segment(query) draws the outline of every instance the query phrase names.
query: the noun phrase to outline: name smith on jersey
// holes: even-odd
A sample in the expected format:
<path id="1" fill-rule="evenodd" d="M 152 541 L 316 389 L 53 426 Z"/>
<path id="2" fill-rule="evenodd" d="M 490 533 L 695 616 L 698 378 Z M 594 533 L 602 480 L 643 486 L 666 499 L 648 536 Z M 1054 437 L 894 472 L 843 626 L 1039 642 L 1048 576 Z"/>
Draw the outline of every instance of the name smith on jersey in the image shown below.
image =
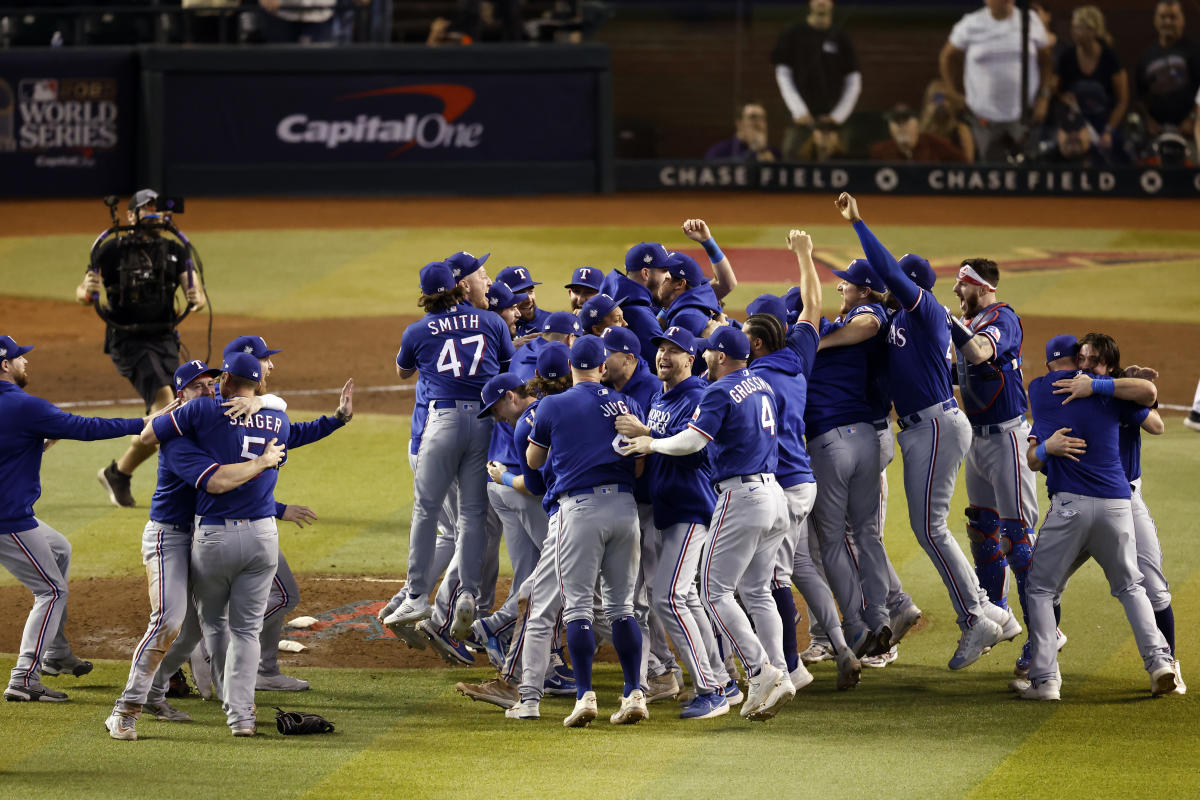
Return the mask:
<path id="1" fill-rule="evenodd" d="M 461 314 L 451 317 L 445 317 L 433 320 L 428 320 L 426 324 L 431 333 L 435 335 L 462 330 L 478 330 L 480 326 L 480 316 L 476 314 Z"/>

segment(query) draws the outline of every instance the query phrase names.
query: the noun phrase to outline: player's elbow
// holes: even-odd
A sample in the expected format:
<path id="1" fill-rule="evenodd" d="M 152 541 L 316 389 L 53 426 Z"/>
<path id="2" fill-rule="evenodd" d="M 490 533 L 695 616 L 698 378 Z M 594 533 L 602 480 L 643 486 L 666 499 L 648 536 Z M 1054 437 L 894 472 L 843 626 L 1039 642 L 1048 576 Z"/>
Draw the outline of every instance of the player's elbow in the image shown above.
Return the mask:
<path id="1" fill-rule="evenodd" d="M 1142 424 L 1142 430 L 1147 433 L 1155 436 L 1165 434 L 1165 424 L 1160 416 L 1152 413 Z"/>

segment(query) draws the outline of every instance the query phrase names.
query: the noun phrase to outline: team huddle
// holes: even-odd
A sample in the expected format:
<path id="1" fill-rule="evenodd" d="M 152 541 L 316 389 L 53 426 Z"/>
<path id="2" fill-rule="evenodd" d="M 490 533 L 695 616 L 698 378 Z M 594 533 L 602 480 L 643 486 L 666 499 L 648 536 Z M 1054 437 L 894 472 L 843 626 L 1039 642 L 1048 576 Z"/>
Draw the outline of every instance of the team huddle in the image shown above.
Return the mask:
<path id="1" fill-rule="evenodd" d="M 997 297 L 998 266 L 984 258 L 963 260 L 954 283 L 961 317 L 934 299 L 935 271 L 920 255 L 895 259 L 860 218 L 855 198 L 842 193 L 835 206 L 860 239 L 865 257 L 835 271 L 842 305 L 833 320 L 821 316 L 822 295 L 810 236 L 795 229 L 786 238 L 796 265 L 795 289 L 754 299 L 741 322 L 725 317 L 721 300 L 737 285 L 733 268 L 702 220 L 686 220 L 683 233 L 706 250 L 713 279 L 687 254 L 644 242 L 627 251 L 624 271 L 579 267 L 566 287 L 570 311 L 539 309 L 534 281 L 526 267 L 506 266 L 492 283 L 481 259 L 462 251 L 420 270 L 422 319 L 405 329 L 395 363 L 400 378 L 416 377 L 410 448 L 414 495 L 405 586 L 379 612 L 380 621 L 411 648 L 432 649 L 450 664 L 471 664 L 483 652 L 499 674 L 483 684 L 456 684 L 462 695 L 503 707 L 509 719 L 537 720 L 546 694 L 577 698 L 564 726 L 587 727 L 600 712 L 591 672 L 599 642 L 612 643 L 625 683 L 609 721 L 628 725 L 649 718 L 648 704 L 680 695 L 684 668 L 691 683 L 679 714 L 684 719 L 717 718 L 737 705 L 746 720 L 769 720 L 814 678 L 806 666 L 834 660 L 838 690 L 854 689 L 865 667 L 885 668 L 923 614 L 901 584 L 883 542 L 888 466 L 899 443 L 910 528 L 942 579 L 962 633 L 948 668 L 961 670 L 1024 631 L 1007 598 L 1011 570 L 1028 636 L 1017 658 L 1011 687 L 1022 699 L 1059 700 L 1060 598 L 1068 579 L 1089 557 L 1098 561 L 1127 615 L 1155 695 L 1186 692 L 1174 650 L 1174 619 L 1157 533 L 1141 494 L 1140 432 L 1162 433 L 1153 369 L 1121 366 L 1117 343 L 1104 334 L 1054 336 L 1045 346 L 1047 373 L 1023 387 L 1021 319 Z M 63 634 L 70 555 L 68 540 L 34 515 L 42 452 L 60 438 L 91 440 L 136 435 L 143 447 L 159 447 L 158 481 L 141 542 L 152 602 L 149 624 L 133 655 L 128 682 L 104 726 L 114 739 L 135 740 L 138 716 L 187 720 L 166 702 L 170 677 L 188 660 L 202 693 L 219 698 L 234 736 L 256 734 L 254 691 L 307 690 L 307 682 L 280 673 L 276 654 L 284 619 L 300 592 L 279 546 L 276 519 L 311 524 L 312 509 L 275 501 L 276 476 L 292 450 L 329 436 L 353 417 L 353 381 L 347 382 L 334 415 L 292 424 L 283 399 L 265 392 L 276 351 L 259 336 L 241 336 L 226 345 L 220 370 L 191 360 L 174 372 L 175 402 L 144 419 L 78 418 L 26 393 L 28 347 L 0 338 L 0 478 L 0 562 L 35 595 L 4 698 L 11 701 L 64 701 L 68 695 L 41 683 L 42 674 L 86 674 L 93 666 L 73 654 Z M 950 502 L 964 461 L 970 562 L 951 533 Z M 501 538 L 514 568 L 510 594 L 495 602 Z M 811 645 L 799 652 L 793 585 L 806 600 Z M 1044 472 L 1051 505 L 1039 532 L 1034 470 Z"/>

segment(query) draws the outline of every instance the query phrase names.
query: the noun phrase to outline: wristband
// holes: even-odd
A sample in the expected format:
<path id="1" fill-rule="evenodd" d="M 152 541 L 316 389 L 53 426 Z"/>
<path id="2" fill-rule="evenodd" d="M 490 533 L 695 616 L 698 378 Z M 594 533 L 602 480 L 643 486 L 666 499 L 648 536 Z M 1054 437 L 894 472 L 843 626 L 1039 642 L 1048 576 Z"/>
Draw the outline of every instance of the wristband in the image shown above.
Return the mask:
<path id="1" fill-rule="evenodd" d="M 1093 394 L 1104 396 L 1113 396 L 1115 389 L 1115 382 L 1113 378 L 1109 377 L 1092 377 L 1091 387 Z"/>
<path id="2" fill-rule="evenodd" d="M 715 238 L 710 238 L 701 243 L 709 258 L 712 264 L 716 264 L 725 259 L 725 256 L 715 241 Z"/>
<path id="3" fill-rule="evenodd" d="M 1039 443 L 1035 450 L 1035 454 L 1041 462 L 1046 463 L 1049 457 L 1047 453 L 1045 443 Z"/>
<path id="4" fill-rule="evenodd" d="M 508 487 L 513 487 L 514 485 L 515 474 L 508 471 L 504 471 L 501 476 L 501 483 Z"/>
<path id="5" fill-rule="evenodd" d="M 975 334 L 970 331 L 961 321 L 949 314 L 950 324 L 950 332 L 951 338 L 956 348 L 961 349 L 969 343 L 973 339 Z"/>

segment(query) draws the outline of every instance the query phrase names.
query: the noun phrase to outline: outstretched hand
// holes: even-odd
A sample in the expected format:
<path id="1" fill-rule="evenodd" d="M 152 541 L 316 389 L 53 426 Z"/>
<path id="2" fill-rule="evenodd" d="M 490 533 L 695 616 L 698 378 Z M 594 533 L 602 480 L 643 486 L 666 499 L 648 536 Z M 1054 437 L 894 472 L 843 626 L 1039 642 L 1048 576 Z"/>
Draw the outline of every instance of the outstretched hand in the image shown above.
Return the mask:
<path id="1" fill-rule="evenodd" d="M 706 241 L 712 237 L 709 228 L 703 219 L 689 219 L 684 221 L 681 227 L 684 234 L 690 239 L 699 243 Z"/>
<path id="2" fill-rule="evenodd" d="M 353 395 L 354 381 L 351 377 L 343 387 L 340 398 L 340 402 L 336 412 L 337 417 L 344 422 L 349 422 L 353 416 Z"/>
<path id="3" fill-rule="evenodd" d="M 857 202 L 853 196 L 848 193 L 844 192 L 839 195 L 835 201 L 835 205 L 838 209 L 844 219 L 852 223 L 861 221 L 861 217 L 858 209 Z"/>

